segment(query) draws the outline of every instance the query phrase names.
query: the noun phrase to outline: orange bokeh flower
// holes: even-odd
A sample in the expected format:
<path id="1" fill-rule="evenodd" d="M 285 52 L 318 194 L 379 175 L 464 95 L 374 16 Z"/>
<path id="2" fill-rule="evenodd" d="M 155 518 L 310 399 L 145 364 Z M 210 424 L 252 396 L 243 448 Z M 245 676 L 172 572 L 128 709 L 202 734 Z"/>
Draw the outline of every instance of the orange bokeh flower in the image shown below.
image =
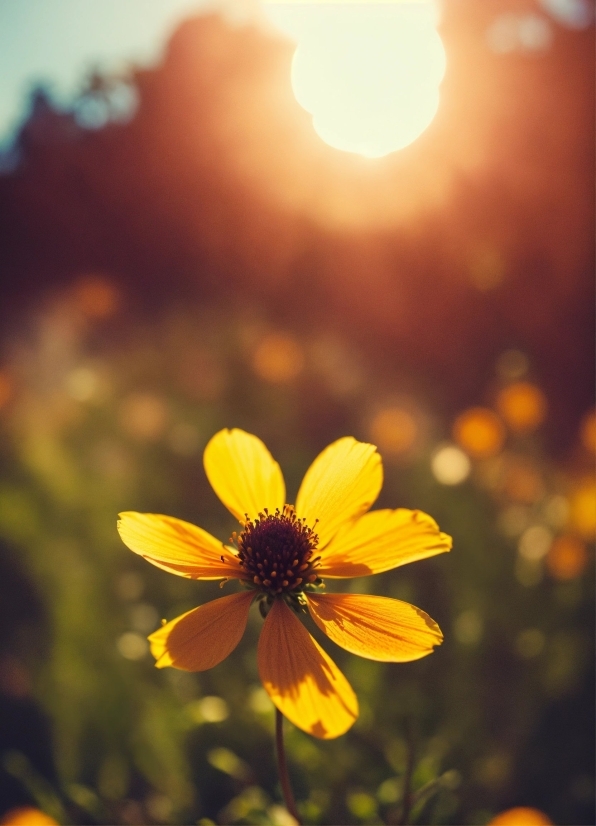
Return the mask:
<path id="1" fill-rule="evenodd" d="M 453 435 L 456 442 L 467 452 L 475 458 L 487 458 L 498 454 L 502 449 L 505 439 L 505 431 L 502 423 L 498 416 L 488 408 L 474 407 L 465 411 L 458 416 L 453 425 Z"/>
<path id="2" fill-rule="evenodd" d="M 0 820 L 0 826 L 58 826 L 58 822 L 48 815 L 36 808 L 28 806 L 23 806 L 12 809 L 5 813 Z"/>
<path id="3" fill-rule="evenodd" d="M 370 430 L 372 437 L 385 453 L 395 457 L 408 452 L 415 444 L 419 434 L 419 429 L 414 415 L 408 410 L 398 407 L 389 407 L 378 412 L 372 420 Z"/>
<path id="4" fill-rule="evenodd" d="M 120 307 L 121 299 L 119 291 L 115 284 L 103 275 L 89 275 L 81 278 L 75 286 L 75 299 L 80 310 L 84 316 L 93 319 L 103 319 L 114 315 Z"/>
<path id="5" fill-rule="evenodd" d="M 499 393 L 497 399 L 497 406 L 501 415 L 513 431 L 522 433 L 534 430 L 544 421 L 547 411 L 547 403 L 544 394 L 540 388 L 530 382 L 520 381 L 511 384 L 503 388 Z"/>
<path id="6" fill-rule="evenodd" d="M 278 710 L 302 730 L 324 739 L 341 736 L 358 716 L 358 702 L 346 678 L 298 619 L 308 613 L 320 629 L 337 644 L 360 656 L 379 661 L 406 662 L 426 656 L 443 640 L 439 627 L 426 613 L 407 603 L 379 596 L 321 593 L 322 578 L 348 578 L 378 573 L 450 550 L 451 540 L 427 514 L 403 509 L 368 512 L 380 492 L 383 476 L 381 459 L 375 447 L 346 436 L 330 445 L 316 458 L 304 477 L 294 507 L 286 504 L 285 484 L 280 468 L 262 442 L 252 435 L 236 429 L 219 431 L 209 442 L 204 453 L 205 472 L 215 492 L 243 527 L 228 546 L 195 525 L 168 516 L 130 512 L 120 514 L 119 533 L 127 547 L 168 572 L 195 579 L 238 579 L 245 590 L 214 600 L 171 621 L 149 637 L 157 667 L 171 666 L 190 671 L 202 671 L 217 665 L 236 647 L 245 629 L 251 604 L 256 600 L 265 619 L 258 647 L 258 665 L 262 683 Z"/>
<path id="7" fill-rule="evenodd" d="M 584 542 L 574 535 L 566 534 L 557 537 L 549 549 L 546 559 L 547 568 L 552 577 L 558 580 L 565 581 L 577 578 L 583 573 L 588 561 L 588 554 Z"/>
<path id="8" fill-rule="evenodd" d="M 301 373 L 304 367 L 304 353 L 298 341 L 291 335 L 284 333 L 270 333 L 260 341 L 253 354 L 252 365 L 257 375 L 262 379 L 274 384 L 279 384 L 292 381 Z"/>
<path id="9" fill-rule="evenodd" d="M 587 541 L 594 541 L 596 534 L 596 481 L 591 475 L 579 480 L 570 495 L 570 508 L 569 527 Z"/>
<path id="10" fill-rule="evenodd" d="M 552 822 L 542 811 L 529 807 L 518 807 L 504 811 L 491 820 L 488 826 L 552 826 Z"/>

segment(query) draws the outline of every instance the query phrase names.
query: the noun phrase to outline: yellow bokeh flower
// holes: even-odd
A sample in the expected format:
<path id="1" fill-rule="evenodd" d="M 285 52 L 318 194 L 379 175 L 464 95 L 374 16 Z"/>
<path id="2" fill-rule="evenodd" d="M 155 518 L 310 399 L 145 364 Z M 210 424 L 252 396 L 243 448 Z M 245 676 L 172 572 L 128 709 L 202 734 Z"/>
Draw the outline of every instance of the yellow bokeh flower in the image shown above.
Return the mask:
<path id="1" fill-rule="evenodd" d="M 428 655 L 443 639 L 438 625 L 425 613 L 409 603 L 378 596 L 321 593 L 322 578 L 346 578 L 378 573 L 450 550 L 451 540 L 426 513 L 403 509 L 368 512 L 381 490 L 383 475 L 381 459 L 375 447 L 346 436 L 330 445 L 316 458 L 303 479 L 294 507 L 287 504 L 282 471 L 262 442 L 252 434 L 236 429 L 219 431 L 209 442 L 204 453 L 205 472 L 215 492 L 243 527 L 228 546 L 196 526 L 168 516 L 130 512 L 120 514 L 119 531 L 124 543 L 151 563 L 177 575 L 197 579 L 238 579 L 245 590 L 214 600 L 173 620 L 148 637 L 157 667 L 171 666 L 190 671 L 202 671 L 219 664 L 236 646 L 244 633 L 251 604 L 256 600 L 265 619 L 258 646 L 258 666 L 262 683 L 278 710 L 302 730 L 326 740 L 343 734 L 358 717 L 358 702 L 348 681 L 298 619 L 308 612 L 318 627 L 337 644 L 360 656 L 379 661 L 406 662 Z"/>

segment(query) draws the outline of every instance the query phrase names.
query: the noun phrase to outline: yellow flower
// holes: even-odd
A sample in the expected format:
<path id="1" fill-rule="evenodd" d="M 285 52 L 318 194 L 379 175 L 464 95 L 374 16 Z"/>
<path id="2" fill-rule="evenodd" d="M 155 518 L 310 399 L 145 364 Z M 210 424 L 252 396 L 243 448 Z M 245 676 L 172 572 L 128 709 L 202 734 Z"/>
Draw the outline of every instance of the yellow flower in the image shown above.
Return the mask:
<path id="1" fill-rule="evenodd" d="M 204 454 L 204 468 L 215 493 L 243 526 L 227 546 L 200 528 L 170 516 L 122 512 L 118 526 L 122 540 L 130 549 L 164 570 L 193 579 L 239 579 L 245 590 L 214 600 L 173 620 L 148 637 L 157 667 L 171 666 L 190 671 L 202 671 L 217 665 L 237 646 L 244 632 L 251 603 L 256 599 L 265 618 L 258 646 L 258 665 L 261 681 L 276 707 L 296 726 L 313 735 L 325 739 L 342 735 L 358 716 L 358 701 L 347 679 L 301 623 L 297 615 L 307 611 L 320 629 L 332 640 L 352 653 L 374 660 L 392 662 L 414 661 L 428 654 L 443 640 L 439 627 L 426 613 L 408 603 L 379 596 L 321 593 L 322 578 L 346 578 L 378 573 L 450 550 L 451 538 L 440 531 L 431 517 L 418 511 L 385 509 L 367 513 L 380 492 L 383 476 L 381 459 L 375 447 L 346 436 L 330 445 L 313 461 L 300 487 L 294 507 L 286 504 L 285 484 L 280 468 L 262 442 L 253 435 L 237 429 L 220 431 L 209 441 Z"/>

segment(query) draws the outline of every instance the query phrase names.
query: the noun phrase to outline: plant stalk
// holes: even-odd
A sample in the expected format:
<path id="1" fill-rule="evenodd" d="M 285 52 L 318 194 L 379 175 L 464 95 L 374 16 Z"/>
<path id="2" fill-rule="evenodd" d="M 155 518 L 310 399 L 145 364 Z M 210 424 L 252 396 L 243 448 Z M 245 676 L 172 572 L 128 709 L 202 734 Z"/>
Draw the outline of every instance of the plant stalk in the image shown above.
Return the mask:
<path id="1" fill-rule="evenodd" d="M 276 707 L 276 748 L 278 771 L 286 808 L 300 826 L 301 822 L 296 809 L 295 801 L 288 773 L 283 737 L 283 715 Z"/>

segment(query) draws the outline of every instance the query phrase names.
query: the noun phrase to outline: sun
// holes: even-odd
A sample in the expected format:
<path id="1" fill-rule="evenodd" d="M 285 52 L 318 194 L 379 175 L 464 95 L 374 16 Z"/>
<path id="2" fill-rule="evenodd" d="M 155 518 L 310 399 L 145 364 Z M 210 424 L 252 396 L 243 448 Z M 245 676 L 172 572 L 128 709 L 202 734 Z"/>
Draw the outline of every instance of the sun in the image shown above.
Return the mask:
<path id="1" fill-rule="evenodd" d="M 374 2 L 319 2 L 312 0 L 297 2 L 268 2 L 262 5 L 269 21 L 297 43 L 292 65 L 291 81 L 294 93 L 301 106 L 313 115 L 313 128 L 326 143 L 338 149 L 372 158 L 387 155 L 412 143 L 431 123 L 439 106 L 439 89 L 445 70 L 445 52 L 436 28 L 436 10 L 433 0 Z"/>

